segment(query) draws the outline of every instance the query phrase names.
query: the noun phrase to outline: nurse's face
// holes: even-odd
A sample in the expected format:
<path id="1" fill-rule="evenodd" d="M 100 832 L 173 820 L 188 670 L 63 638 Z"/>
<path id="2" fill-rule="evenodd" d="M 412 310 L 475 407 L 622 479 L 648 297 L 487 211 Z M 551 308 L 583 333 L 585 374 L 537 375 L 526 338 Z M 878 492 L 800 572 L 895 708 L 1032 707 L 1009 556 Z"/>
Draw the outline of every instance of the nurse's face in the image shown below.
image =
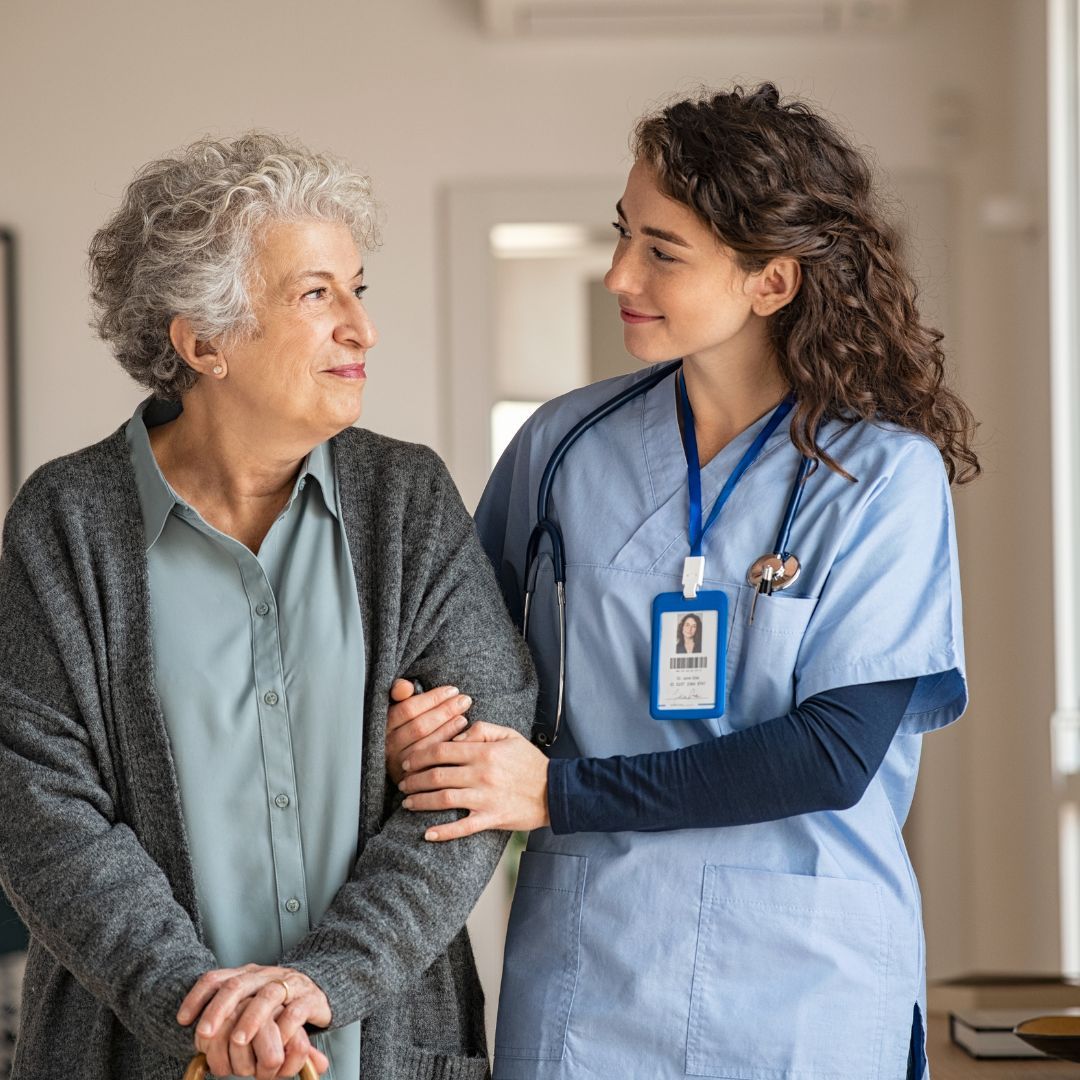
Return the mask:
<path id="1" fill-rule="evenodd" d="M 740 269 L 733 255 L 691 209 L 661 193 L 651 166 L 639 161 L 631 169 L 624 193 L 616 208 L 618 238 L 610 270 L 604 278 L 605 287 L 618 297 L 626 350 L 640 360 L 651 363 L 683 357 L 705 360 L 734 351 L 770 352 L 765 314 L 761 313 L 763 293 L 769 294 L 769 268 L 751 275 Z"/>

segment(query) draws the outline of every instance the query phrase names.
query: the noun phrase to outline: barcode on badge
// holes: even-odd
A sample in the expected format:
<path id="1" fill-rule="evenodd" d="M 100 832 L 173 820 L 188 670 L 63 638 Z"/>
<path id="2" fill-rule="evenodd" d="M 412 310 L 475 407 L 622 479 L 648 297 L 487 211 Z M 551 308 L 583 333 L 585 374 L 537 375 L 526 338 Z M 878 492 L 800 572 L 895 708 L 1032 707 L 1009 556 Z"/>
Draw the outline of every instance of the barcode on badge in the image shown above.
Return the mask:
<path id="1" fill-rule="evenodd" d="M 669 670 L 680 670 L 699 669 L 708 667 L 708 656 L 683 656 L 670 658 L 669 663 Z"/>

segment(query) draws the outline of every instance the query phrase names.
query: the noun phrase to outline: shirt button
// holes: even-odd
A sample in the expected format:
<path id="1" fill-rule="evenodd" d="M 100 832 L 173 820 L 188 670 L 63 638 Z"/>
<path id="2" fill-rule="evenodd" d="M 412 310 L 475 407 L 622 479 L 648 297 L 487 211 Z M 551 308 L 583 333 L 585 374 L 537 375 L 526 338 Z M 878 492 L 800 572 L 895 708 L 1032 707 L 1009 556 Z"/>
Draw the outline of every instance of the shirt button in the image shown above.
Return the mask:
<path id="1" fill-rule="evenodd" d="M 301 904 L 299 900 L 295 898 L 291 898 L 286 901 L 284 906 L 289 913 L 296 913 L 301 909 Z"/>
<path id="2" fill-rule="evenodd" d="M 260 616 L 264 616 L 268 614 L 269 610 L 269 605 L 264 602 L 261 602 L 256 605 L 255 610 L 256 614 Z"/>
<path id="3" fill-rule="evenodd" d="M 269 706 L 273 706 L 277 704 L 279 700 L 278 694 L 272 690 L 265 693 L 264 698 L 264 702 Z"/>
<path id="4" fill-rule="evenodd" d="M 306 478 L 302 478 L 299 482 L 299 490 L 304 490 L 306 483 Z"/>
<path id="5" fill-rule="evenodd" d="M 290 802 L 289 796 L 283 793 L 276 795 L 274 801 L 276 806 L 283 809 L 289 806 Z"/>

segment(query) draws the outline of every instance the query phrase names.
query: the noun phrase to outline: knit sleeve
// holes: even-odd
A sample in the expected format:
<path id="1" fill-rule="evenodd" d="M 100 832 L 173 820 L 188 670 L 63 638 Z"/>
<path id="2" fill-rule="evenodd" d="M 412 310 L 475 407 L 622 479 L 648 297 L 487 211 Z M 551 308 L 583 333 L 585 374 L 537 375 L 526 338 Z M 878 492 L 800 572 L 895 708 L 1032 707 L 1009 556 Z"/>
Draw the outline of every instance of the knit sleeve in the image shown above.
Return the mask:
<path id="1" fill-rule="evenodd" d="M 193 1032 L 175 1022 L 178 1005 L 197 978 L 216 964 L 157 863 L 148 854 L 118 808 L 117 784 L 102 771 L 111 751 L 102 726 L 89 721 L 92 705 L 107 675 L 91 644 L 69 550 L 44 528 L 28 529 L 18 506 L 9 514 L 0 561 L 0 848 L 0 881 L 31 934 L 140 1040 L 178 1059 L 193 1053 Z"/>

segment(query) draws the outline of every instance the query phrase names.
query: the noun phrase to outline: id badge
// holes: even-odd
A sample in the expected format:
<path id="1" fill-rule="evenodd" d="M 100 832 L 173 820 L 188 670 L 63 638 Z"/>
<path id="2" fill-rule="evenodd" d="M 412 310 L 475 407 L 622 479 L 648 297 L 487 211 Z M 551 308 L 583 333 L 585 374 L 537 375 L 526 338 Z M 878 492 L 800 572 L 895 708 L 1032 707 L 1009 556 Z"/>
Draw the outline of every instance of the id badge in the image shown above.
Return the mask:
<path id="1" fill-rule="evenodd" d="M 725 681 L 728 604 L 726 594 L 721 591 L 701 591 L 692 600 L 677 592 L 659 594 L 653 601 L 652 662 L 650 713 L 657 720 L 707 719 L 723 716 L 725 705 Z"/>

